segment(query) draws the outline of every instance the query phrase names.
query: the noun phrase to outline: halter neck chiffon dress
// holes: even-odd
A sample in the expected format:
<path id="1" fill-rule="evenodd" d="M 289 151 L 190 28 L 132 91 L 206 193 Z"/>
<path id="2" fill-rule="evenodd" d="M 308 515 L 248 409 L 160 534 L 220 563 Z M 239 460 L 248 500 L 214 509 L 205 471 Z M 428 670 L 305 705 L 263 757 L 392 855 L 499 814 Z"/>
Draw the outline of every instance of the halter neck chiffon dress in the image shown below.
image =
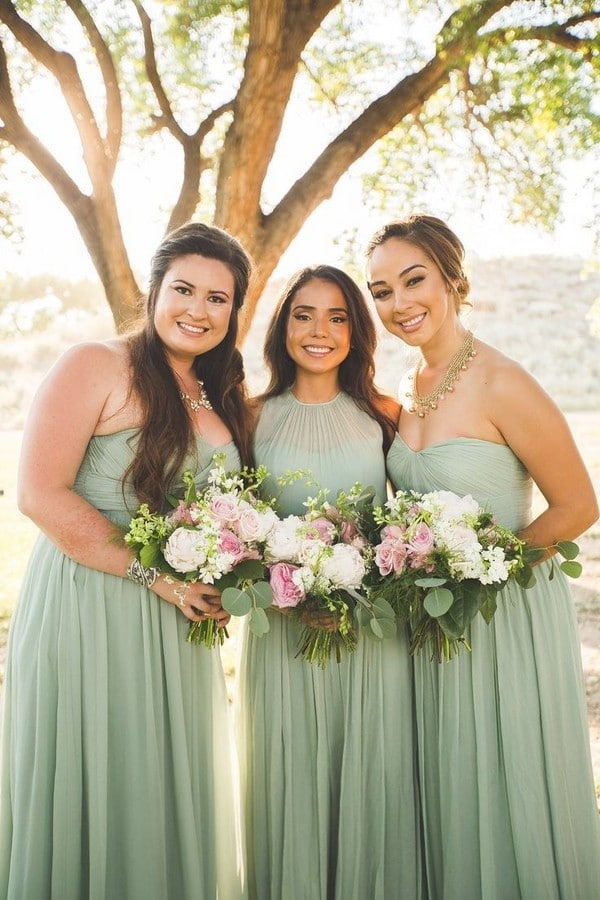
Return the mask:
<path id="1" fill-rule="evenodd" d="M 255 900 L 390 900 L 400 897 L 416 900 L 422 896 L 413 739 L 412 679 L 405 636 L 378 642 L 360 635 L 357 649 L 337 663 L 333 658 L 324 670 L 297 657 L 300 629 L 297 623 L 274 609 L 269 611 L 270 631 L 261 638 L 245 632 L 240 675 L 240 748 L 250 896 Z M 332 503 L 340 490 L 348 490 L 357 482 L 373 486 L 382 500 L 385 496 L 386 482 L 381 427 L 343 392 L 329 403 L 307 404 L 299 402 L 290 391 L 265 402 L 255 437 L 256 462 L 265 464 L 274 477 L 290 470 L 311 470 L 319 486 L 329 488 Z M 305 499 L 318 493 L 316 484 L 299 481 L 280 491 L 273 478 L 266 486 L 266 493 L 278 496 L 280 514 L 303 514 Z"/>
<path id="2" fill-rule="evenodd" d="M 559 570 L 550 581 L 551 560 L 536 566 L 537 584 L 526 591 L 511 583 L 498 596 L 498 608 L 490 626 L 478 615 L 470 630 L 471 653 L 462 648 L 455 659 L 439 664 L 424 650 L 414 656 L 418 756 L 428 886 L 430 900 L 597 900 L 600 896 L 600 844 L 598 812 L 595 799 L 577 623 L 568 585 Z M 419 491 L 448 490 L 474 497 L 504 525 L 518 532 L 531 520 L 531 478 L 508 446 L 469 438 L 449 439 L 415 452 L 397 435 L 387 457 L 388 474 L 397 488 Z"/>
<path id="3" fill-rule="evenodd" d="M 11 626 L 4 692 L 0 822 L 0 897 L 12 900 L 106 900 L 111 897 L 132 900 L 236 900 L 243 897 L 234 793 L 234 772 L 226 690 L 218 651 L 186 643 L 188 620 L 157 595 L 129 581 L 79 565 L 59 551 L 43 534 L 33 548 Z M 111 520 L 125 528 L 139 506 L 129 484 L 122 490 L 121 476 L 131 462 L 136 431 L 131 429 L 91 439 L 73 489 Z M 198 437 L 196 457 L 188 461 L 200 485 L 205 483 L 215 449 Z M 239 468 L 238 450 L 232 443 L 222 448 L 228 468 Z"/>

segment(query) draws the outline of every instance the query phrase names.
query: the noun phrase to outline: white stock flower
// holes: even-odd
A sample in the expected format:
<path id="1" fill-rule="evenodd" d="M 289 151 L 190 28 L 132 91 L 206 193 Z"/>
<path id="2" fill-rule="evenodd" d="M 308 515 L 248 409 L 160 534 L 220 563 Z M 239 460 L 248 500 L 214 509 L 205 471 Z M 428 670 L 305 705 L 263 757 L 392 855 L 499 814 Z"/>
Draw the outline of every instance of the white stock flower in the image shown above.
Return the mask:
<path id="1" fill-rule="evenodd" d="M 308 594 L 315 584 L 315 574 L 311 568 L 307 566 L 302 566 L 293 571 L 292 578 L 293 582 L 299 587 L 303 589 L 306 594 Z"/>
<path id="2" fill-rule="evenodd" d="M 482 575 L 480 579 L 483 584 L 488 584 L 506 581 L 511 573 L 506 561 L 503 548 L 499 547 L 495 547 L 487 549 L 482 552 L 482 556 L 487 565 L 487 571 Z"/>

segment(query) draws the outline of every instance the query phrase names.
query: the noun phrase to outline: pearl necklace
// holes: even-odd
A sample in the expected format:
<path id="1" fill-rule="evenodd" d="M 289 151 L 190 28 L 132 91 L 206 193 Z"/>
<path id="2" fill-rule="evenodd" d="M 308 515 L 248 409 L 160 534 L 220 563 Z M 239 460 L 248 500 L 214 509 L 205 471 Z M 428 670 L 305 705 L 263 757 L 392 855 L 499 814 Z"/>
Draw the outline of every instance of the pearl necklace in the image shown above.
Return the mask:
<path id="1" fill-rule="evenodd" d="M 412 375 L 411 391 L 407 395 L 412 404 L 409 409 L 410 413 L 415 413 L 423 419 L 429 412 L 438 408 L 438 402 L 444 399 L 446 394 L 454 391 L 454 385 L 462 371 L 466 370 L 470 361 L 477 355 L 473 343 L 474 339 L 472 331 L 467 331 L 464 342 L 450 362 L 445 376 L 438 386 L 424 396 L 418 395 L 417 380 L 420 369 L 420 362 L 415 368 Z"/>
<path id="2" fill-rule="evenodd" d="M 203 381 L 198 379 L 197 381 L 199 392 L 199 398 L 193 398 L 185 392 L 180 391 L 180 396 L 182 400 L 188 402 L 193 412 L 199 412 L 202 407 L 208 410 L 212 410 L 213 408 L 209 400 L 206 390 L 205 390 Z"/>

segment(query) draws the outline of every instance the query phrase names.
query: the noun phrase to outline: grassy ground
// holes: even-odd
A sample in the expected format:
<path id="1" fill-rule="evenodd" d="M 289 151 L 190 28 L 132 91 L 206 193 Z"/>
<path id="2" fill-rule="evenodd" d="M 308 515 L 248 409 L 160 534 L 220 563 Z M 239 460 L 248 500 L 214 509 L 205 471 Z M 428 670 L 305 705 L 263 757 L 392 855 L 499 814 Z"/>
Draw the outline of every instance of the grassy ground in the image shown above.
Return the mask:
<path id="1" fill-rule="evenodd" d="M 5 536 L 0 548 L 0 570 L 3 574 L 0 584 L 0 676 L 1 680 L 9 621 L 26 561 L 36 533 L 34 526 L 17 511 L 16 504 L 16 469 L 21 436 L 19 431 L 0 432 L 0 488 L 4 491 L 0 498 L 0 533 Z M 593 761 L 598 795 L 600 799 L 600 524 L 596 523 L 579 541 L 584 572 L 582 578 L 572 584 L 580 626 L 582 655 L 586 683 Z M 569 414 L 568 419 L 596 486 L 600 487 L 600 414 L 579 412 Z M 238 630 L 238 622 L 233 622 L 232 639 L 224 647 L 224 663 L 231 692 L 235 670 Z M 538 496 L 537 505 L 542 504 Z"/>

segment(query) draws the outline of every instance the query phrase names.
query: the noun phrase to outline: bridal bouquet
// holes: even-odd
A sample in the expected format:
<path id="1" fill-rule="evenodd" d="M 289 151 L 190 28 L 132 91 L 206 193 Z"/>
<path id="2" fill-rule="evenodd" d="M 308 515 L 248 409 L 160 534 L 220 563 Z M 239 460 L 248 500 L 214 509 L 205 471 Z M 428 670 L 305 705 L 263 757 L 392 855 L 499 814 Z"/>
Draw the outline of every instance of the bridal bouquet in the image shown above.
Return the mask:
<path id="1" fill-rule="evenodd" d="M 273 605 L 298 619 L 303 627 L 298 655 L 310 663 L 316 663 L 325 668 L 333 651 L 339 663 L 343 651 L 352 652 L 357 643 L 356 625 L 365 626 L 373 636 L 381 639 L 396 632 L 395 613 L 384 597 L 372 602 L 361 590 L 366 575 L 372 565 L 373 551 L 365 536 L 369 517 L 372 513 L 373 490 L 364 490 L 357 483 L 349 493 L 341 492 L 332 506 L 322 495 L 307 501 L 307 512 L 302 516 L 291 515 L 277 522 L 265 541 L 265 559 L 269 568 L 269 581 L 273 595 Z"/>
<path id="2" fill-rule="evenodd" d="M 488 624 L 496 612 L 496 596 L 511 576 L 524 588 L 536 583 L 531 564 L 543 554 L 543 550 L 531 550 L 510 530 L 501 526 L 469 495 L 462 497 L 448 491 L 438 491 L 422 494 L 400 491 L 383 506 L 374 511 L 375 520 L 381 528 L 379 542 L 375 547 L 375 576 L 372 587 L 373 596 L 388 599 L 395 609 L 400 621 L 409 625 L 411 654 L 428 644 L 438 661 L 451 659 L 462 643 L 469 649 L 464 635 L 468 626 L 479 612 Z M 566 560 L 560 566 L 566 574 L 577 577 L 581 570 L 580 564 L 573 561 L 578 552 L 578 545 L 564 541 L 555 547 Z"/>
<path id="3" fill-rule="evenodd" d="M 258 490 L 268 473 L 264 467 L 229 473 L 223 468 L 223 456 L 215 455 L 215 466 L 210 472 L 207 486 L 199 492 L 194 485 L 194 472 L 186 471 L 182 477 L 187 487 L 184 499 L 169 498 L 174 510 L 166 515 L 152 513 L 146 504 L 141 506 L 136 517 L 131 522 L 124 541 L 133 548 L 143 566 L 157 568 L 168 577 L 185 583 L 198 582 L 217 585 L 222 591 L 222 605 L 230 612 L 225 603 L 228 590 L 232 590 L 238 600 L 235 615 L 249 613 L 256 632 L 269 630 L 265 609 L 272 604 L 272 592 L 266 580 L 265 566 L 262 560 L 266 541 L 278 518 L 270 504 L 258 498 Z M 210 619 L 190 623 L 187 640 L 211 648 L 222 643 L 227 632 Z"/>

